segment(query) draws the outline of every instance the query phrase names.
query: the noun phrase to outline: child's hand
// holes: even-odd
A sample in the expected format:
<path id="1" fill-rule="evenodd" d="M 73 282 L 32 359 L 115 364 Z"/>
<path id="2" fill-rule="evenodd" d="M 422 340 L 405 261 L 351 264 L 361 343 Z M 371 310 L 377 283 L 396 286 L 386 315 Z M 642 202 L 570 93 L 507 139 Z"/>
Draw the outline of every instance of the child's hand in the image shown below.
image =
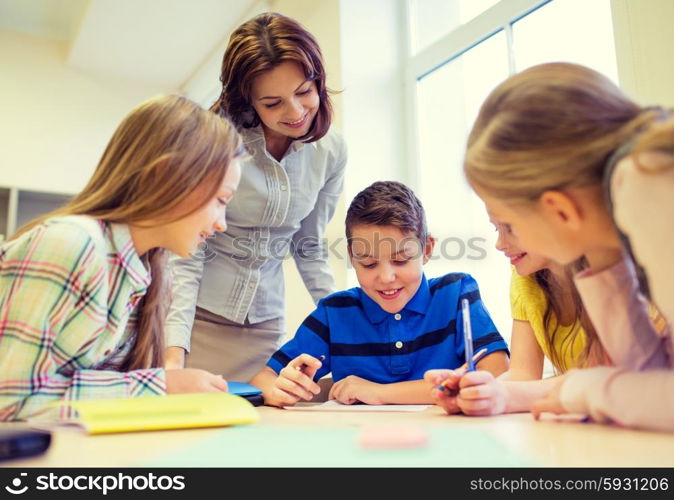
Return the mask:
<path id="1" fill-rule="evenodd" d="M 477 415 L 481 416 L 501 414 L 505 411 L 508 395 L 506 388 L 500 381 L 495 378 L 491 372 L 485 371 L 472 371 L 464 374 L 459 381 L 459 394 L 457 398 L 457 403 L 460 410 L 467 415 Z"/>
<path id="2" fill-rule="evenodd" d="M 166 369 L 166 380 L 167 394 L 193 393 L 212 392 L 228 392 L 228 387 L 227 383 L 221 375 L 216 375 L 201 369 Z"/>
<path id="3" fill-rule="evenodd" d="M 558 380 L 550 391 L 546 393 L 543 397 L 532 404 L 531 411 L 535 419 L 539 419 L 541 413 L 548 412 L 559 414 L 567 413 L 567 410 L 563 406 L 561 402 L 560 395 L 562 385 L 566 377 L 564 376 L 559 376 Z"/>
<path id="4" fill-rule="evenodd" d="M 321 361 L 307 354 L 302 354 L 290 362 L 281 370 L 272 387 L 267 403 L 276 406 L 291 406 L 295 404 L 300 400 L 311 400 L 315 395 L 320 393 L 320 387 L 313 380 L 313 378 L 322 365 Z"/>
<path id="5" fill-rule="evenodd" d="M 436 405 L 440 406 L 449 414 L 459 413 L 461 411 L 458 405 L 457 398 L 459 390 L 459 384 L 463 370 L 436 369 L 425 372 L 424 379 L 432 385 L 431 395 Z M 438 389 L 441 385 L 445 388 L 442 390 Z"/>
<path id="6" fill-rule="evenodd" d="M 359 402 L 372 405 L 376 405 L 385 404 L 378 394 L 378 389 L 382 385 L 377 383 L 369 381 L 354 375 L 351 375 L 333 384 L 329 394 L 328 399 L 335 399 L 341 403 L 346 404 L 353 404 Z"/>

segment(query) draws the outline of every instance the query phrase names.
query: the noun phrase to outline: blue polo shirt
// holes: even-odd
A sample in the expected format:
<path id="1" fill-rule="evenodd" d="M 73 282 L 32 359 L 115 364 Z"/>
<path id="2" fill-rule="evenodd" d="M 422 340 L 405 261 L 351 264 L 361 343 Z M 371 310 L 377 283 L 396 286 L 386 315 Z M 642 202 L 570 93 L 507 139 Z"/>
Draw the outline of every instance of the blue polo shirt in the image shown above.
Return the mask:
<path id="1" fill-rule="evenodd" d="M 477 283 L 469 274 L 451 273 L 428 281 L 424 275 L 417 292 L 401 311 L 395 314 L 386 312 L 359 287 L 335 293 L 319 301 L 316 309 L 304 320 L 293 338 L 272 355 L 267 365 L 278 373 L 293 359 L 304 352 L 315 357 L 325 356 L 322 366 L 315 376 L 316 380 L 331 372 L 335 382 L 353 375 L 378 383 L 391 383 L 422 379 L 425 371 L 440 368 L 458 369 L 465 361 L 461 305 L 461 300 L 467 298 L 470 303 L 472 332 L 475 352 L 486 347 L 489 353 L 497 351 L 508 351 L 506 343 L 497 330 L 481 300 Z"/>

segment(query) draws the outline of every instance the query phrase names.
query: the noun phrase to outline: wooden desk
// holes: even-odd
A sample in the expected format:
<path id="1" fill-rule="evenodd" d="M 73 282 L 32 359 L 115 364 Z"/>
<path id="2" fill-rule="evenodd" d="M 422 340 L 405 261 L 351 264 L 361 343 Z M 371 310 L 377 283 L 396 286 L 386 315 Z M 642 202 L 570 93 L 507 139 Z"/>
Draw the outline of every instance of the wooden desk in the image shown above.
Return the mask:
<path id="1" fill-rule="evenodd" d="M 457 426 L 491 433 L 506 446 L 540 466 L 615 467 L 674 467 L 674 435 L 624 429 L 594 424 L 566 423 L 548 421 L 536 423 L 529 414 L 516 414 L 482 418 L 459 416 L 447 416 L 436 406 L 419 413 L 311 412 L 296 412 L 267 407 L 261 407 L 261 422 L 248 426 L 312 429 L 323 427 L 356 427 L 369 424 L 416 424 L 428 429 L 445 426 Z M 75 428 L 62 428 L 54 431 L 52 447 L 42 457 L 5 462 L 4 465 L 20 467 L 117 467 L 145 465 L 154 458 L 174 454 L 184 447 L 220 435 L 228 429 L 219 428 L 118 434 L 90 436 Z M 279 457 L 279 466 L 284 464 Z"/>

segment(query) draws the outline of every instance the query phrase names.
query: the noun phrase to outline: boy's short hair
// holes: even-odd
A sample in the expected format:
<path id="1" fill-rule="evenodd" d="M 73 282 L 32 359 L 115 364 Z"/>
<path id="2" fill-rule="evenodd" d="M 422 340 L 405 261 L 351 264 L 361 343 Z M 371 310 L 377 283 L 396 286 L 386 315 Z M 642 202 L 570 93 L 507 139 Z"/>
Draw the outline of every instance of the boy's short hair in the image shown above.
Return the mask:
<path id="1" fill-rule="evenodd" d="M 428 237 L 425 212 L 420 201 L 411 189 L 402 183 L 394 181 L 379 181 L 370 185 L 355 196 L 348 209 L 345 221 L 345 228 L 348 245 L 351 246 L 352 228 L 360 224 L 387 226 L 394 226 L 406 234 L 413 233 L 423 245 Z"/>

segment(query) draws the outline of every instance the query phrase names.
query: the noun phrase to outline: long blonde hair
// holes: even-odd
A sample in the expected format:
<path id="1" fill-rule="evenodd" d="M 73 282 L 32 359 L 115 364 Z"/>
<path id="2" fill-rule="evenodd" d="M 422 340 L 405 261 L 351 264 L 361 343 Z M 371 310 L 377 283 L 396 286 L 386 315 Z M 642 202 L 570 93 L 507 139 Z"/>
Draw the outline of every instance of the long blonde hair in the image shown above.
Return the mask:
<path id="1" fill-rule="evenodd" d="M 517 203 L 537 200 L 544 191 L 602 184 L 606 162 L 618 148 L 661 118 L 662 110 L 640 107 L 624 95 L 620 89 L 600 73 L 579 65 L 567 63 L 549 63 L 532 67 L 507 79 L 493 90 L 483 104 L 468 139 L 464 171 L 471 186 L 498 198 Z M 576 314 L 574 326 L 563 344 L 571 346 L 581 326 L 586 334 L 586 346 L 576 366 L 605 364 L 609 361 L 574 286 L 571 296 Z M 537 279 L 548 301 L 545 318 L 546 327 L 550 328 L 552 316 L 560 314 L 555 288 L 545 279 Z M 552 347 L 554 330 L 547 339 L 555 366 L 560 372 L 570 368 L 563 363 L 563 356 L 557 355 Z"/>
<path id="2" fill-rule="evenodd" d="M 670 110 L 668 120 L 654 124 L 638 138 L 633 151 L 637 166 L 644 171 L 651 172 L 657 172 L 669 169 L 674 167 L 674 118 L 671 117 L 672 114 Z M 641 154 L 646 152 L 657 152 L 669 155 L 669 161 L 665 162 L 659 162 L 657 167 L 651 163 L 642 161 Z"/>
<path id="3" fill-rule="evenodd" d="M 621 90 L 608 79 L 594 70 L 572 63 L 549 63 L 532 67 L 510 77 L 494 89 L 483 104 L 469 136 L 464 164 L 464 171 L 470 184 L 498 198 L 509 200 L 536 200 L 544 191 L 601 184 L 606 161 L 614 151 L 638 132 L 644 129 L 661 115 L 661 111 L 639 106 L 624 95 Z"/>
<path id="4" fill-rule="evenodd" d="M 232 124 L 183 97 L 175 95 L 166 95 L 153 98 L 139 105 L 126 116 L 111 138 L 93 175 L 84 189 L 64 206 L 28 223 L 12 236 L 13 239 L 53 216 L 85 215 L 104 221 L 148 226 L 148 220 L 159 224 L 171 222 L 197 211 L 213 197 L 221 184 L 231 160 L 242 154 L 241 139 Z M 169 284 L 165 274 L 167 253 L 161 248 L 154 248 L 147 253 L 152 279 L 146 294 L 139 305 L 138 332 L 134 346 L 120 368 L 125 371 L 162 365 L 164 352 L 164 321 L 169 295 Z M 193 207 L 186 213 L 171 217 L 167 215 L 204 183 L 211 188 L 204 195 L 203 202 Z"/>

